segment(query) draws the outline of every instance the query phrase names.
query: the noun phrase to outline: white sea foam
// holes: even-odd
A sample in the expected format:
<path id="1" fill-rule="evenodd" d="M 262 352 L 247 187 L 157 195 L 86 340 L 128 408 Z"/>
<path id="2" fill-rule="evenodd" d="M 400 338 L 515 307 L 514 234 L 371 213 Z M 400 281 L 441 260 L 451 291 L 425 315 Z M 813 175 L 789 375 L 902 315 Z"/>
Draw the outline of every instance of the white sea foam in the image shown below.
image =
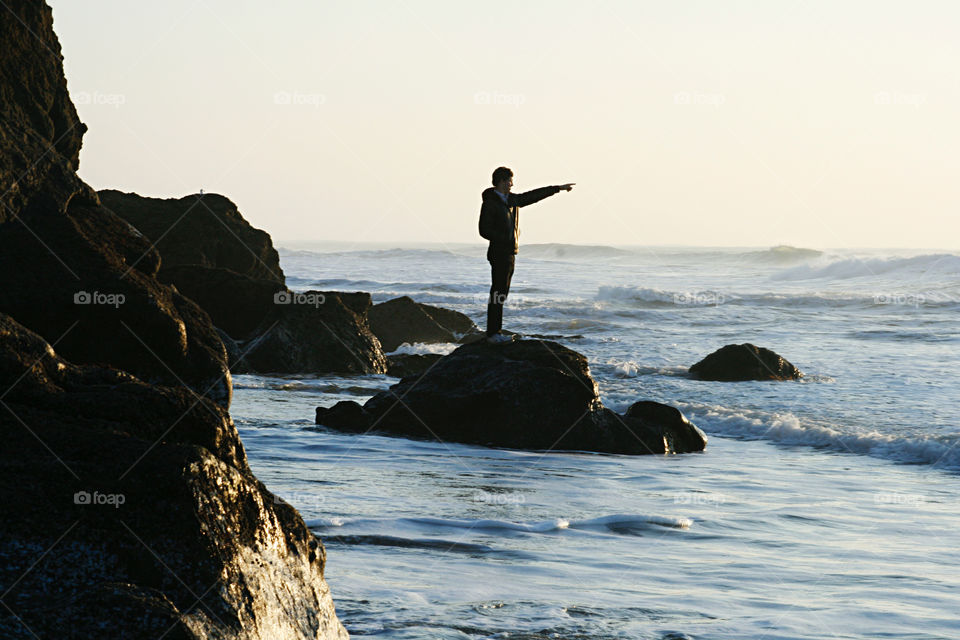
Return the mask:
<path id="1" fill-rule="evenodd" d="M 871 456 L 904 463 L 929 464 L 948 469 L 960 469 L 960 449 L 955 438 L 915 437 L 901 437 L 883 434 L 875 431 L 865 432 L 846 432 L 835 426 L 808 424 L 792 413 L 777 413 L 762 417 L 720 407 L 696 410 L 684 407 L 687 416 L 708 434 L 729 437 L 770 440 L 780 444 L 808 446 L 840 452 Z"/>
<path id="2" fill-rule="evenodd" d="M 713 290 L 665 290 L 653 288 L 629 286 L 602 286 L 598 289 L 597 300 L 611 302 L 627 302 L 642 307 L 711 307 L 723 305 L 766 306 L 796 308 L 836 308 L 898 304 L 916 307 L 955 305 L 959 300 L 957 293 L 947 290 L 911 286 L 907 283 L 885 283 L 877 282 L 864 294 L 862 286 L 857 293 L 846 291 L 735 293 Z"/>
<path id="3" fill-rule="evenodd" d="M 445 355 L 453 351 L 460 345 L 455 343 L 417 343 L 411 344 L 405 342 L 393 351 L 385 355 L 415 355 L 434 354 Z"/>

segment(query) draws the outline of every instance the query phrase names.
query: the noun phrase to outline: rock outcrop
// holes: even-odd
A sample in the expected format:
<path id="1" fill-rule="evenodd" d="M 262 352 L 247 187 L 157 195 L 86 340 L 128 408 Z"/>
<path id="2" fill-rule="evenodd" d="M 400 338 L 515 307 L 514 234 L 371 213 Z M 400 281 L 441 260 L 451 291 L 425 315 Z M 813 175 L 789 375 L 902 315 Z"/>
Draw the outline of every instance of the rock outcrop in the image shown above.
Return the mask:
<path id="1" fill-rule="evenodd" d="M 386 352 L 395 351 L 402 343 L 455 343 L 465 334 L 480 333 L 476 326 L 468 316 L 455 311 L 416 302 L 406 295 L 373 306 L 369 312 L 369 320 L 371 328 Z"/>
<path id="2" fill-rule="evenodd" d="M 11 221 L 0 225 L 0 312 L 7 313 L 57 347 L 59 353 L 75 363 L 104 363 L 130 372 L 147 381 L 170 385 L 184 384 L 228 407 L 231 387 L 225 349 L 207 314 L 192 301 L 152 277 L 158 256 L 125 223 L 98 206 L 71 204 L 67 209 L 38 212 L 24 220 Z M 128 256 L 142 252 L 146 257 L 133 269 Z"/>
<path id="3" fill-rule="evenodd" d="M 155 251 L 126 223 L 101 207 L 96 193 L 75 175 L 84 126 L 79 120 L 67 90 L 58 41 L 52 31 L 52 12 L 44 3 L 20 1 L 6 3 L 0 29 L 4 52 L 0 56 L 0 295 L 0 312 L 8 313 L 53 344 L 71 361 L 108 363 L 148 380 L 168 384 L 184 384 L 227 405 L 230 399 L 230 383 L 223 346 L 204 312 L 189 300 L 153 279 L 160 261 Z"/>
<path id="4" fill-rule="evenodd" d="M 96 202 L 96 194 L 76 176 L 82 137 L 87 128 L 80 120 L 69 95 L 63 75 L 61 47 L 52 30 L 52 10 L 44 4 L 19 0 L 4 3 L 4 19 L 0 21 L 0 42 L 4 43 L 0 57 L 0 224 L 15 219 L 33 210 L 61 210 L 75 197 L 88 202 Z"/>
<path id="5" fill-rule="evenodd" d="M 706 438 L 695 426 L 676 414 L 637 407 L 632 415 L 619 415 L 603 406 L 584 356 L 553 341 L 521 340 L 495 345 L 481 341 L 463 345 L 421 374 L 409 376 L 361 405 L 351 401 L 339 402 L 331 408 L 317 408 L 316 424 L 352 432 L 373 430 L 409 437 L 524 449 L 581 450 L 626 454 L 679 453 L 703 450 Z"/>
<path id="6" fill-rule="evenodd" d="M 242 216 L 233 202 L 219 194 L 195 194 L 176 199 L 153 198 L 107 189 L 98 192 L 102 205 L 132 225 L 154 243 L 162 258 L 162 270 L 177 266 L 194 265 L 228 270 L 254 279 L 263 279 L 284 282 L 284 276 L 279 263 L 279 256 L 266 232 L 254 227 Z"/>
<path id="7" fill-rule="evenodd" d="M 345 638 L 323 577 L 325 551 L 293 508 L 275 499 L 251 473 L 236 430 L 226 410 L 231 388 L 224 345 L 206 313 L 195 303 L 156 279 L 161 257 L 141 233 L 102 206 L 96 193 L 76 176 L 83 126 L 69 98 L 50 7 L 33 0 L 7 0 L 2 8 L 0 67 L 0 440 L 0 636 L 7 638 L 65 637 L 258 638 Z"/>
<path id="8" fill-rule="evenodd" d="M 373 305 L 368 292 L 292 292 L 287 289 L 279 258 L 268 233 L 250 226 L 230 200 L 217 194 L 194 195 L 176 199 L 147 198 L 131 193 L 106 190 L 98 192 L 105 206 L 138 229 L 158 249 L 160 265 L 156 279 L 171 285 L 206 311 L 229 347 L 228 359 L 233 372 L 330 374 L 383 373 L 388 367 L 379 342 L 371 332 L 367 315 Z"/>
<path id="9" fill-rule="evenodd" d="M 161 269 L 158 275 L 160 281 L 175 286 L 178 291 L 195 302 L 208 313 L 215 326 L 221 329 L 236 340 L 248 339 L 275 313 L 275 295 L 286 290 L 284 284 L 277 280 L 254 278 L 225 269 L 194 265 L 179 265 Z"/>
<path id="10" fill-rule="evenodd" d="M 786 380 L 795 380 L 803 377 L 803 373 L 788 361 L 771 350 L 748 343 L 737 345 L 733 344 L 724 346 L 690 367 L 689 372 L 694 379 L 712 381 Z"/>
<path id="11" fill-rule="evenodd" d="M 347 374 L 386 373 L 387 363 L 377 338 L 370 331 L 365 314 L 356 312 L 370 306 L 370 294 L 348 294 L 342 297 L 338 292 L 306 291 L 294 293 L 286 292 L 272 308 L 263 325 L 254 333 L 258 336 L 239 346 L 241 353 L 240 364 L 249 370 L 264 373 L 338 373 Z M 366 296 L 366 304 L 360 300 Z"/>
<path id="12" fill-rule="evenodd" d="M 0 388 L 5 389 L 0 421 L 0 580 L 6 608 L 0 611 L 0 634 L 4 637 L 87 637 L 268 638 L 346 638 L 346 634 L 336 617 L 323 573 L 325 552 L 294 509 L 276 499 L 251 473 L 237 432 L 226 410 L 182 387 L 151 386 L 123 371 L 90 365 L 78 366 L 61 359 L 46 341 L 0 313 Z"/>
<path id="13" fill-rule="evenodd" d="M 209 314 L 214 324 L 236 340 L 247 340 L 272 311 L 274 294 L 286 290 L 285 278 L 269 234 L 248 224 L 231 200 L 219 194 L 196 194 L 180 198 L 160 199 L 112 190 L 98 192 L 103 206 L 136 228 L 159 253 L 161 264 L 156 276 L 161 282 L 172 285 L 181 293 L 194 301 Z"/>

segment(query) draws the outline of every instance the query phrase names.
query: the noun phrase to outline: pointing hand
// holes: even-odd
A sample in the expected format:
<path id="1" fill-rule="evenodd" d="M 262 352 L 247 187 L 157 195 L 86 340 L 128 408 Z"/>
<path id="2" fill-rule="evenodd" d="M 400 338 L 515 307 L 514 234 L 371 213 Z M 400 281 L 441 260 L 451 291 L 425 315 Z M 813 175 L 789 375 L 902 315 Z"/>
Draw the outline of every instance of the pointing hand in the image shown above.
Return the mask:
<path id="1" fill-rule="evenodd" d="M 572 187 L 577 183 L 567 183 L 569 184 L 560 185 L 560 189 L 568 192 L 572 190 Z"/>

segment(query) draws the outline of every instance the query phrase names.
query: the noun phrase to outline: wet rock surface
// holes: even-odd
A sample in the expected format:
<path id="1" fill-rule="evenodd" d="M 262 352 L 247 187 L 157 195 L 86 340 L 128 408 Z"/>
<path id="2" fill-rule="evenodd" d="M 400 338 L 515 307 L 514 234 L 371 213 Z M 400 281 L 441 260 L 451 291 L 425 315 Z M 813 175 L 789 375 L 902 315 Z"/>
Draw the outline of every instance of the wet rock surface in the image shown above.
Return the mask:
<path id="1" fill-rule="evenodd" d="M 332 407 L 316 409 L 316 424 L 351 432 L 379 431 L 409 437 L 524 449 L 582 450 L 615 453 L 638 454 L 699 451 L 706 446 L 706 438 L 694 425 L 676 415 L 637 409 L 633 415 L 620 415 L 604 407 L 584 356 L 557 343 L 538 340 L 518 340 L 502 344 L 479 342 L 463 345 L 434 364 L 425 373 L 406 376 L 387 391 L 379 393 L 362 405 L 351 401 L 340 402 Z"/>
<path id="2" fill-rule="evenodd" d="M 0 314 L 0 388 L 5 389 L 0 425 L 4 445 L 0 453 L 0 580 L 8 610 L 0 611 L 0 629 L 6 637 L 97 637 L 164 637 L 285 638 L 344 637 L 323 578 L 324 550 L 294 509 L 276 499 L 250 472 L 240 438 L 226 410 L 185 388 L 150 385 L 121 370 L 90 365 L 77 366 L 60 358 L 45 340 Z"/>
<path id="3" fill-rule="evenodd" d="M 50 8 L 40 1 L 7 0 L 0 26 L 0 231 L 0 507 L 0 638 L 345 638 L 323 576 L 325 551 L 293 508 L 276 499 L 250 472 L 239 436 L 227 412 L 231 388 L 224 345 L 208 315 L 191 300 L 156 279 L 162 258 L 143 234 L 101 204 L 97 194 L 76 176 L 83 125 L 70 101 Z"/>
<path id="4" fill-rule="evenodd" d="M 371 329 L 380 341 L 384 351 L 389 352 L 394 351 L 404 343 L 455 343 L 465 334 L 479 334 L 479 330 L 470 318 L 464 314 L 452 310 L 419 303 L 406 296 L 401 296 L 372 306 L 368 313 Z"/>
<path id="5" fill-rule="evenodd" d="M 383 373 L 387 372 L 387 362 L 377 339 L 371 332 L 365 315 L 356 313 L 354 309 L 363 306 L 357 294 L 349 294 L 345 303 L 338 292 L 307 291 L 289 295 L 285 304 L 274 304 L 263 325 L 254 333 L 258 336 L 239 346 L 242 354 L 240 361 L 248 370 L 263 373 L 343 373 L 348 374 Z"/>
<path id="6" fill-rule="evenodd" d="M 691 376 L 697 379 L 712 381 L 786 380 L 795 380 L 803 377 L 803 373 L 788 361 L 771 350 L 747 343 L 737 345 L 733 344 L 724 346 L 690 367 L 689 371 Z"/>

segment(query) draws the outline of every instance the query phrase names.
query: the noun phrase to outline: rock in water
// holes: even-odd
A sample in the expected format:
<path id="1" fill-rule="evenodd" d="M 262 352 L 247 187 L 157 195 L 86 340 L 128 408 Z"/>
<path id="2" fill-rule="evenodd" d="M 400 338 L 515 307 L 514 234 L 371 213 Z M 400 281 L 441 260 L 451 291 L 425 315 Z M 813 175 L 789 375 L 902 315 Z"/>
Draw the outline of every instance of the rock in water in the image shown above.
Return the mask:
<path id="1" fill-rule="evenodd" d="M 651 425 L 658 425 L 663 429 L 664 437 L 670 439 L 668 443 L 670 450 L 679 451 L 695 451 L 702 450 L 706 439 L 705 434 L 696 427 L 676 408 L 665 404 L 651 401 L 638 401 L 629 407 L 624 416 L 641 420 Z"/>
<path id="2" fill-rule="evenodd" d="M 700 451 L 707 443 L 701 431 L 680 416 L 637 411 L 635 416 L 622 416 L 604 407 L 584 356 L 553 341 L 521 340 L 496 345 L 480 342 L 463 345 L 419 375 L 411 375 L 366 402 L 362 407 L 353 401 L 339 402 L 331 408 L 317 408 L 316 423 L 345 431 L 362 432 L 372 429 L 409 437 L 527 449 L 561 449 L 635 454 Z"/>
<path id="3" fill-rule="evenodd" d="M 182 388 L 149 385 L 122 371 L 90 365 L 78 366 L 61 359 L 46 341 L 0 313 L 0 387 L 6 390 L 0 415 L 0 584 L 5 590 L 0 622 L 4 637 L 69 637 L 282 638 L 347 638 L 335 614 L 323 573 L 326 552 L 293 508 L 274 497 L 251 473 L 236 429 L 225 409 Z"/>
<path id="4" fill-rule="evenodd" d="M 276 280 L 253 278 L 226 269 L 214 268 L 197 265 L 181 265 L 161 269 L 157 277 L 161 281 L 175 286 L 178 291 L 195 302 L 208 313 L 215 326 L 237 340 L 247 340 L 267 319 L 275 311 L 274 302 L 276 294 L 286 291 L 284 284 Z"/>
<path id="5" fill-rule="evenodd" d="M 803 373 L 787 360 L 770 350 L 747 343 L 727 345 L 709 355 L 689 368 L 692 377 L 700 380 L 715 381 L 782 380 L 793 380 L 802 378 Z"/>
<path id="6" fill-rule="evenodd" d="M 347 294 L 348 307 L 338 292 L 307 291 L 286 294 L 264 321 L 264 325 L 254 333 L 258 336 L 240 347 L 243 365 L 253 371 L 265 373 L 386 373 L 387 363 L 377 339 L 370 331 L 365 315 L 359 315 L 353 310 L 364 307 L 357 294 Z"/>
<path id="7" fill-rule="evenodd" d="M 406 295 L 373 306 L 368 313 L 371 329 L 380 341 L 384 352 L 395 351 L 402 343 L 427 343 L 456 342 L 456 338 L 451 331 L 442 326 L 413 300 Z"/>

